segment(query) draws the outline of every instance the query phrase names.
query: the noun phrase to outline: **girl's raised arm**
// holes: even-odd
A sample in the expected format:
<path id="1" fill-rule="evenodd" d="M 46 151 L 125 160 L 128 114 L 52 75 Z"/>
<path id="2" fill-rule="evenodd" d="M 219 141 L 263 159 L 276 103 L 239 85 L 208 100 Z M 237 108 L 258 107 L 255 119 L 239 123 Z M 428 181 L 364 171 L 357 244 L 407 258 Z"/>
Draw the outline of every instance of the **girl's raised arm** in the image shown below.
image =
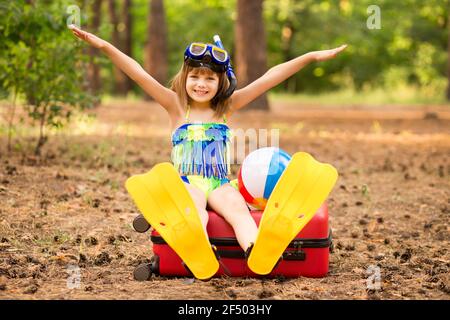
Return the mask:
<path id="1" fill-rule="evenodd" d="M 94 47 L 101 50 L 111 59 L 114 64 L 138 84 L 145 92 L 151 96 L 162 106 L 167 110 L 170 115 L 176 113 L 178 100 L 176 93 L 162 85 L 152 77 L 133 59 L 126 55 L 106 41 L 88 32 L 82 30 L 73 25 L 70 28 L 75 36 L 85 41 Z"/>
<path id="2" fill-rule="evenodd" d="M 233 112 L 243 107 L 270 89 L 274 87 L 290 77 L 300 70 L 308 64 L 315 61 L 324 61 L 335 57 L 348 46 L 344 45 L 334 49 L 310 52 L 284 63 L 275 66 L 270 69 L 262 76 L 242 89 L 238 90 L 232 95 L 231 112 Z"/>

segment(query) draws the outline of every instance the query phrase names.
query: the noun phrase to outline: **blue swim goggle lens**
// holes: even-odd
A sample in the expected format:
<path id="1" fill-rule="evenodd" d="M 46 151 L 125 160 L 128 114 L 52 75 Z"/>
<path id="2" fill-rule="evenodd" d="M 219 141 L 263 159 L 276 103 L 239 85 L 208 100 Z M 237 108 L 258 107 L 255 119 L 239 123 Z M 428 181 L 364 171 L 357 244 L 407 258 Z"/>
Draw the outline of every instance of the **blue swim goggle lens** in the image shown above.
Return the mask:
<path id="1" fill-rule="evenodd" d="M 185 60 L 188 65 L 195 67 L 207 67 L 217 72 L 225 72 L 229 61 L 229 56 L 227 51 L 214 45 L 202 43 L 192 43 L 186 48 L 185 55 Z"/>
<path id="2" fill-rule="evenodd" d="M 203 58 L 203 57 L 207 51 L 208 52 L 212 55 L 214 62 L 218 63 L 219 64 L 226 64 L 228 61 L 228 53 L 224 50 L 216 46 L 203 43 L 192 43 L 189 47 L 189 52 L 191 56 L 196 57 Z"/>

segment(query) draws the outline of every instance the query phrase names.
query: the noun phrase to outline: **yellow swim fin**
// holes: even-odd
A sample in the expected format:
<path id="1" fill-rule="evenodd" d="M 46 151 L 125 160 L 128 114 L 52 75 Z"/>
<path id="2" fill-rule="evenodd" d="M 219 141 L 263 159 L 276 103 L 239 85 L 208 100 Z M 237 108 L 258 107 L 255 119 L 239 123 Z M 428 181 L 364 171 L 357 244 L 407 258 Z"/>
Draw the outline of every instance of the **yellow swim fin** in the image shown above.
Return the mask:
<path id="1" fill-rule="evenodd" d="M 320 163 L 307 153 L 299 152 L 294 154 L 287 167 L 281 176 L 270 196 L 260 222 L 257 238 L 248 258 L 248 266 L 255 273 L 264 275 L 270 273 L 276 265 L 288 245 L 311 219 L 330 193 L 337 180 L 338 174 L 336 169 L 329 164 Z"/>
<path id="2" fill-rule="evenodd" d="M 209 279 L 219 270 L 219 264 L 203 227 L 195 204 L 177 172 L 171 163 L 166 162 L 155 165 L 148 173 L 131 176 L 126 182 L 126 188 L 144 217 L 166 242 L 179 256 L 197 279 Z"/>

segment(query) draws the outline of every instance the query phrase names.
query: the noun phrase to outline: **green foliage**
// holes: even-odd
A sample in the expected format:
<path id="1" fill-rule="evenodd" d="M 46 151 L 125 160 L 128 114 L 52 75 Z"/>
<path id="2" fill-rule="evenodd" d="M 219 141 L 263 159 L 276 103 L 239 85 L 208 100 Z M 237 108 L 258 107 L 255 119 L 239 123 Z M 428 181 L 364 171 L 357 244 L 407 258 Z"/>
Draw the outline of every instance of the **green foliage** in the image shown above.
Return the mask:
<path id="1" fill-rule="evenodd" d="M 449 24 L 448 20 L 450 0 L 404 0 L 400 1 L 382 0 L 264 0 L 264 19 L 266 28 L 268 68 L 310 51 L 332 48 L 346 43 L 350 45 L 339 58 L 322 63 L 311 64 L 276 88 L 274 92 L 305 93 L 338 90 L 388 89 L 392 91 L 404 86 L 416 86 L 431 96 L 444 94 L 448 55 L 447 49 Z M 67 110 L 63 105 L 87 101 L 81 88 L 83 56 L 79 44 L 65 28 L 65 8 L 74 1 L 35 1 L 35 8 L 25 5 L 23 0 L 15 1 L 0 0 L 0 71 L 0 98 L 18 88 L 28 91 L 26 98 L 30 101 L 40 101 L 46 97 L 51 97 L 50 112 L 61 115 Z M 220 34 L 226 48 L 235 56 L 234 25 L 236 18 L 236 0 L 164 0 L 168 30 L 169 64 L 169 79 L 179 70 L 186 45 L 193 41 L 211 41 L 214 34 Z M 143 65 L 149 18 L 149 0 L 133 0 L 131 10 L 133 18 L 133 58 Z M 101 67 L 101 75 L 104 92 L 114 94 L 112 63 L 103 54 L 94 59 Z M 111 41 L 112 25 L 109 18 L 108 7 L 105 2 L 100 12 L 94 13 L 101 16 L 101 26 L 97 34 L 106 40 Z M 378 5 L 381 11 L 381 29 L 369 29 L 366 24 L 370 14 L 367 8 L 372 5 Z M 92 19 L 91 2 L 78 0 L 82 15 L 82 27 L 86 28 L 88 21 Z M 53 88 L 66 94 L 64 100 L 53 102 L 59 95 Z M 39 118 L 42 111 L 31 109 L 30 114 Z M 123 1 L 117 0 L 117 12 L 120 16 Z M 60 123 L 57 116 L 50 123 Z"/>
<path id="2" fill-rule="evenodd" d="M 264 0 L 264 17 L 267 39 L 268 68 L 310 51 L 332 48 L 345 43 L 349 44 L 348 50 L 337 59 L 309 66 L 283 83 L 276 91 L 299 92 L 315 92 L 345 89 L 383 88 L 405 84 L 436 88 L 434 95 L 441 89 L 446 76 L 448 29 L 448 14 L 449 0 L 414 0 L 398 1 L 380 0 L 376 1 L 368 0 L 353 1 L 345 0 Z M 207 41 L 216 33 L 221 35 L 227 49 L 234 55 L 234 24 L 236 17 L 236 0 L 210 1 L 201 1 L 178 0 L 165 2 L 167 21 L 169 27 L 170 75 L 174 74 L 180 66 L 182 53 L 187 43 L 194 41 Z M 378 5 L 381 11 L 381 29 L 369 29 L 366 24 L 370 14 L 367 9 L 371 5 Z"/>
<path id="3" fill-rule="evenodd" d="M 265 0 L 266 12 L 265 16 L 268 33 L 269 65 L 273 65 L 310 51 L 335 47 L 345 43 L 350 44 L 345 53 L 337 59 L 318 65 L 310 66 L 287 81 L 283 88 L 291 92 L 302 91 L 315 92 L 324 90 L 350 88 L 360 90 L 366 87 L 377 88 L 406 83 L 427 86 L 432 82 L 441 82 L 446 75 L 448 28 L 448 0 L 425 1 L 421 0 L 394 1 L 382 0 L 377 1 L 367 0 L 354 1 L 342 0 L 324 0 L 320 1 L 306 0 L 299 1 L 289 0 Z M 370 5 L 378 5 L 381 11 L 381 29 L 368 29 L 366 23 L 369 16 L 367 9 Z M 286 36 L 291 34 L 292 39 L 288 49 Z"/>
<path id="4" fill-rule="evenodd" d="M 55 3 L 48 1 L 36 1 L 31 5 L 21 1 L 0 1 L 0 8 L 0 86 L 3 91 L 23 96 L 26 102 L 24 106 L 27 110 L 30 117 L 38 122 L 41 128 L 41 134 L 36 150 L 37 154 L 45 141 L 44 126 L 60 127 L 70 119 L 73 108 L 85 108 L 91 106 L 92 97 L 85 93 L 83 85 L 84 75 L 82 69 L 84 56 L 79 42 L 74 40 L 66 25 L 66 10 L 70 1 L 59 1 Z"/>

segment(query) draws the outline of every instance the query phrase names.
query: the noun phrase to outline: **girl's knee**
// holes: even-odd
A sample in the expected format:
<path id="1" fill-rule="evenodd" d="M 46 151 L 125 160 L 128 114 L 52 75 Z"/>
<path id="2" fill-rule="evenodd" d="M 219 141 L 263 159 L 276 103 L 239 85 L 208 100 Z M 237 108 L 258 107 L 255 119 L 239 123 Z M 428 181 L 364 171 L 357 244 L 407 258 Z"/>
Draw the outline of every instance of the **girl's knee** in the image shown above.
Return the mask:
<path id="1" fill-rule="evenodd" d="M 234 197 L 235 197 L 237 192 L 240 196 L 240 193 L 239 192 L 228 184 L 225 184 L 214 190 L 210 193 L 210 197 L 212 196 L 216 198 L 220 198 L 224 200 L 224 201 L 230 199 L 230 200 Z"/>
<path id="2" fill-rule="evenodd" d="M 234 207 L 240 207 L 245 206 L 246 208 L 246 203 L 244 198 L 243 197 L 237 190 L 230 186 L 224 193 L 223 198 L 222 198 L 225 205 L 228 205 Z"/>
<path id="3" fill-rule="evenodd" d="M 198 188 L 189 184 L 185 183 L 189 193 L 190 193 L 191 197 L 198 208 L 199 209 L 205 209 L 206 207 L 207 201 L 205 196 L 203 192 Z"/>
<path id="4" fill-rule="evenodd" d="M 221 212 L 225 212 L 238 211 L 236 212 L 248 211 L 246 203 L 242 195 L 235 189 L 229 185 L 225 185 L 213 191 L 208 198 L 208 202 L 212 207 Z"/>
<path id="5" fill-rule="evenodd" d="M 207 210 L 206 209 L 204 210 L 200 210 L 199 213 L 200 217 L 202 220 L 203 221 L 208 222 L 209 218 L 209 214 Z"/>

